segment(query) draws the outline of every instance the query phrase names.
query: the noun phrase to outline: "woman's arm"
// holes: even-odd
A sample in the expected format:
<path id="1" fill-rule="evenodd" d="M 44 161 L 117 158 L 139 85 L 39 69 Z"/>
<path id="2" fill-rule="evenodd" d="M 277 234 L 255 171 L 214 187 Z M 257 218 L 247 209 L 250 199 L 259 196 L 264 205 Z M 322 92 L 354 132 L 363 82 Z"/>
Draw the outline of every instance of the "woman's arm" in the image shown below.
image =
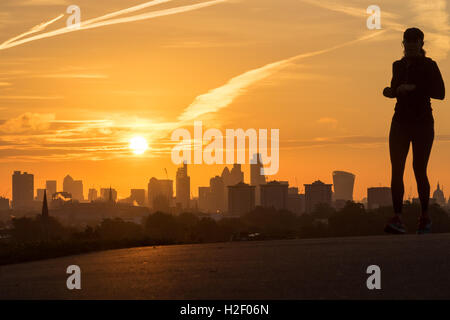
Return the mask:
<path id="1" fill-rule="evenodd" d="M 398 66 L 397 61 L 395 61 L 392 66 L 392 76 L 391 83 L 390 87 L 386 87 L 383 91 L 383 95 L 389 98 L 393 98 L 397 97 L 397 89 L 400 84 L 399 77 Z"/>
<path id="2" fill-rule="evenodd" d="M 431 66 L 430 80 L 428 86 L 428 91 L 429 95 L 431 98 L 443 100 L 445 96 L 445 87 L 441 73 L 435 61 L 432 61 Z"/>

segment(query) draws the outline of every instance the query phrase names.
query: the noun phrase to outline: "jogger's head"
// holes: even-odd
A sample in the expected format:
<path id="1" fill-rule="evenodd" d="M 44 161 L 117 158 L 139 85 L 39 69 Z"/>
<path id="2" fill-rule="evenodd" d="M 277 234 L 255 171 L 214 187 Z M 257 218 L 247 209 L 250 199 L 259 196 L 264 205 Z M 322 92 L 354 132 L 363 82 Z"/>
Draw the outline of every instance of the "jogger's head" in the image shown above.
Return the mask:
<path id="1" fill-rule="evenodd" d="M 425 50 L 423 49 L 424 41 L 424 33 L 418 28 L 413 27 L 405 30 L 403 35 L 403 39 L 402 43 L 404 48 L 404 56 L 417 56 L 421 55 L 425 56 Z"/>

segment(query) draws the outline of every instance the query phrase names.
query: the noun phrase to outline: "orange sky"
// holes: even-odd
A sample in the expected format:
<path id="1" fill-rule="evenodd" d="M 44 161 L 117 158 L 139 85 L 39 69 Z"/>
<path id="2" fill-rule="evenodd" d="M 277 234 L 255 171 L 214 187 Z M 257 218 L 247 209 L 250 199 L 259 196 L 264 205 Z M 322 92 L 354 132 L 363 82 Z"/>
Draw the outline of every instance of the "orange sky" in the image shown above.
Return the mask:
<path id="1" fill-rule="evenodd" d="M 199 8 L 190 6 L 207 2 L 195 0 L 175 0 L 119 16 L 114 19 L 156 12 L 143 20 L 106 25 L 40 39 L 0 50 L 0 180 L 0 195 L 11 196 L 11 173 L 17 169 L 35 174 L 35 188 L 43 188 L 46 179 L 57 179 L 60 187 L 65 174 L 84 181 L 85 197 L 89 187 L 99 188 L 111 185 L 117 189 L 120 197 L 128 197 L 130 188 L 145 188 L 151 177 L 165 178 L 164 167 L 174 180 L 176 167 L 170 160 L 170 132 L 177 127 L 190 128 L 195 120 L 202 120 L 204 128 L 218 128 L 224 132 L 228 128 L 280 129 L 280 170 L 269 179 L 289 180 L 291 185 L 300 186 L 318 179 L 332 184 L 332 170 L 345 170 L 356 174 L 354 199 L 363 199 L 369 186 L 390 186 L 390 166 L 387 139 L 395 101 L 384 98 L 381 92 L 391 79 L 393 62 L 402 56 L 402 27 L 416 26 L 424 30 L 427 55 L 437 61 L 446 84 L 449 77 L 450 24 L 448 18 L 449 1 L 437 0 L 424 7 L 421 1 L 380 1 L 382 30 L 369 30 L 366 26 L 368 4 L 364 1 L 258 0 L 225 0 Z M 71 2 L 63 0 L 2 0 L 0 7 L 0 44 L 64 13 Z M 450 155 L 450 111 L 448 99 L 442 101 L 432 100 L 436 134 L 428 170 L 433 191 L 438 180 L 445 188 L 450 181 L 450 173 L 446 166 Z M 148 2 L 144 0 L 78 0 L 82 21 Z M 208 185 L 210 177 L 220 173 L 223 166 L 193 165 L 189 169 L 194 197 L 198 186 Z M 128 140 L 137 134 L 148 138 L 150 149 L 142 155 L 136 156 L 128 149 Z M 411 163 L 411 149 L 405 173 L 405 196 L 417 194 Z M 28 37 L 63 28 L 69 15 L 63 18 Z M 166 9 L 180 7 L 187 11 L 165 15 Z M 244 164 L 245 180 L 249 181 L 248 168 Z"/>

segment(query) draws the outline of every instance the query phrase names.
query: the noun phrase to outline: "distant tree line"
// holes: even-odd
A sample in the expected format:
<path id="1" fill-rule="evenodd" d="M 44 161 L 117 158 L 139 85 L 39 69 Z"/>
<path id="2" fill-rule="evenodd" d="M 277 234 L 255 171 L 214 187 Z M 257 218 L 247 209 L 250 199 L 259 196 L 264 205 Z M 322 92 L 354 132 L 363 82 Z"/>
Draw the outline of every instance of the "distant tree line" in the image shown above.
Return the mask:
<path id="1" fill-rule="evenodd" d="M 9 241 L 0 241 L 0 264 L 12 263 L 81 253 L 90 251 L 139 246 L 191 243 L 199 243 L 254 239 L 259 240 L 376 235 L 383 234 L 384 225 L 392 215 L 392 207 L 389 206 L 367 211 L 362 204 L 348 201 L 343 209 L 337 210 L 325 204 L 317 205 L 312 213 L 298 216 L 288 211 L 259 207 L 239 218 L 223 218 L 218 221 L 187 212 L 178 215 L 156 212 L 145 217 L 142 224 L 125 221 L 119 218 L 105 219 L 97 226 L 88 226 L 82 230 L 62 225 L 57 219 L 51 216 L 46 218 L 39 215 L 33 218 L 27 217 L 13 218 Z M 436 204 L 431 204 L 429 210 L 433 222 L 433 233 L 450 232 L 450 219 L 446 211 Z M 419 204 L 405 204 L 404 209 L 404 221 L 408 228 L 408 233 L 415 233 L 420 210 Z"/>

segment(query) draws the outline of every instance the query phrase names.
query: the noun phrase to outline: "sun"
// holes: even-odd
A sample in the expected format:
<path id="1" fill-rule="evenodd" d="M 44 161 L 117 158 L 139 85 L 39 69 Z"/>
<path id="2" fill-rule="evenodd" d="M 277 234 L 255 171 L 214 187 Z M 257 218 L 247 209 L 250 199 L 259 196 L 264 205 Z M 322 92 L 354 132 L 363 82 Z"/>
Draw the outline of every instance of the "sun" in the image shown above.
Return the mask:
<path id="1" fill-rule="evenodd" d="M 144 137 L 140 136 L 136 136 L 132 138 L 131 138 L 129 142 L 129 147 L 132 151 L 134 154 L 139 155 L 143 154 L 148 148 L 148 143 L 146 139 Z"/>

